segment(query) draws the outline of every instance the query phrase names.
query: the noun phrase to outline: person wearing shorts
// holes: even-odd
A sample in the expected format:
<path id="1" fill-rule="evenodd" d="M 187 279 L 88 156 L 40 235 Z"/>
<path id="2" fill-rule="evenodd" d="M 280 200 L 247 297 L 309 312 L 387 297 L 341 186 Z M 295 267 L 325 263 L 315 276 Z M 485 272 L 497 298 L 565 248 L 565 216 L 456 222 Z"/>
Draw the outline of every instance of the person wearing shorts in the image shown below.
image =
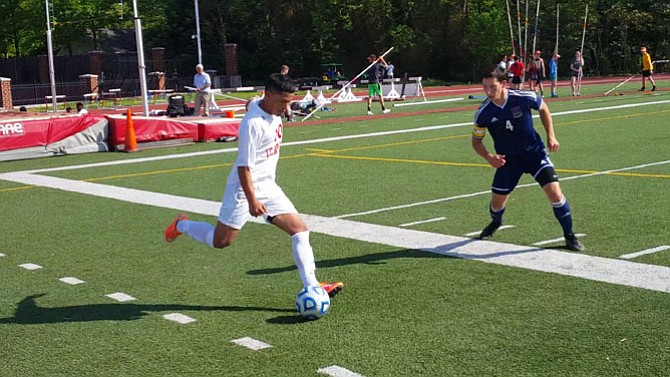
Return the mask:
<path id="1" fill-rule="evenodd" d="M 549 62 L 549 75 L 548 77 L 551 83 L 551 97 L 553 98 L 558 97 L 557 92 L 557 78 L 558 60 L 560 56 L 555 50 Z"/>
<path id="2" fill-rule="evenodd" d="M 639 91 L 646 91 L 646 82 L 647 78 L 652 84 L 652 88 L 651 91 L 656 91 L 657 89 L 654 81 L 652 77 L 653 71 L 653 64 L 650 56 L 647 51 L 646 47 L 641 47 L 641 51 L 643 67 L 642 74 L 642 86 Z"/>
<path id="3" fill-rule="evenodd" d="M 546 71 L 545 62 L 541 55 L 541 50 L 536 50 L 534 54 L 534 61 L 537 68 L 536 84 L 535 85 L 536 89 L 539 90 L 541 96 L 544 97 L 543 85 L 543 81 L 546 76 Z"/>
<path id="4" fill-rule="evenodd" d="M 366 71 L 367 77 L 369 81 L 368 86 L 367 111 L 367 115 L 374 115 L 371 109 L 372 99 L 377 96 L 381 105 L 382 113 L 387 114 L 392 110 L 385 108 L 384 100 L 381 87 L 381 81 L 386 71 L 387 65 L 382 56 L 378 59 L 375 54 L 373 54 L 367 57 L 370 66 Z"/>
<path id="5" fill-rule="evenodd" d="M 290 102 L 297 88 L 295 82 L 285 75 L 276 72 L 270 76 L 265 87 L 264 98 L 251 100 L 247 105 L 248 110 L 239 127 L 238 134 L 239 142 L 237 158 L 228 178 L 216 226 L 206 222 L 197 222 L 189 220 L 187 215 L 179 214 L 168 227 L 165 232 L 165 240 L 172 243 L 180 234 L 186 234 L 194 240 L 215 248 L 224 248 L 231 245 L 246 222 L 255 217 L 263 217 L 267 222 L 276 226 L 289 234 L 292 240 L 292 254 L 304 287 L 321 286 L 332 296 L 341 290 L 344 285 L 340 282 L 329 284 L 319 282 L 316 278 L 314 257 L 309 238 L 309 230 L 292 203 L 275 181 L 276 171 L 283 134 L 281 114 Z"/>
<path id="6" fill-rule="evenodd" d="M 501 225 L 509 196 L 515 188 L 523 174 L 531 174 L 544 191 L 553 208 L 554 214 L 563 230 L 567 248 L 574 251 L 584 251 L 584 247 L 574 234 L 570 206 L 559 185 L 558 178 L 541 137 L 534 128 L 531 110 L 537 110 L 546 132 L 548 149 L 552 152 L 557 152 L 560 145 L 554 133 L 551 114 L 545 102 L 535 92 L 505 89 L 506 77 L 494 72 L 483 75 L 482 81 L 487 98 L 476 112 L 472 134 L 472 146 L 476 153 L 486 160 L 496 171 L 492 185 L 492 197 L 489 207 L 491 221 L 482 231 L 478 239 L 490 239 Z M 491 134 L 495 147 L 495 153 L 490 153 L 483 142 L 487 131 Z"/>

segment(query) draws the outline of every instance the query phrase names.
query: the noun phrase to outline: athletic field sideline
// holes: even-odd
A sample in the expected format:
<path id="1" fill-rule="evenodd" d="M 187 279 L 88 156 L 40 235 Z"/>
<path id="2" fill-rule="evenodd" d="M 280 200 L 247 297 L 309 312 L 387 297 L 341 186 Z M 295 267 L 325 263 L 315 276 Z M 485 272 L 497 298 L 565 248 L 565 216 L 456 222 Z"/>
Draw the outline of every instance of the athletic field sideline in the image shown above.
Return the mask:
<path id="1" fill-rule="evenodd" d="M 300 285 L 284 235 L 261 224 L 248 223 L 233 248 L 215 251 L 181 239 L 167 246 L 161 233 L 177 211 L 187 211 L 193 218 L 214 222 L 225 179 L 235 158 L 236 145 L 204 144 L 144 151 L 138 154 L 98 154 L 5 163 L 0 168 L 0 198 L 9 216 L 12 236 L 0 241 L 3 299 L 0 328 L 11 346 L 2 351 L 1 375 L 166 375 L 241 375 L 284 376 L 343 375 L 384 376 L 394 375 L 533 376 L 663 375 L 668 366 L 670 265 L 667 187 L 670 176 L 670 133 L 667 122 L 669 95 L 665 92 L 549 102 L 562 150 L 552 155 L 587 252 L 576 253 L 563 250 L 560 229 L 541 190 L 526 176 L 511 197 L 505 225 L 490 242 L 472 239 L 488 221 L 487 207 L 493 170 L 470 149 L 471 110 L 286 128 L 278 180 L 311 226 L 319 279 L 345 281 L 345 290 L 333 300 L 332 313 L 317 322 L 302 322 L 294 312 L 293 299 Z M 344 115 L 357 111 L 357 104 L 340 109 Z"/>

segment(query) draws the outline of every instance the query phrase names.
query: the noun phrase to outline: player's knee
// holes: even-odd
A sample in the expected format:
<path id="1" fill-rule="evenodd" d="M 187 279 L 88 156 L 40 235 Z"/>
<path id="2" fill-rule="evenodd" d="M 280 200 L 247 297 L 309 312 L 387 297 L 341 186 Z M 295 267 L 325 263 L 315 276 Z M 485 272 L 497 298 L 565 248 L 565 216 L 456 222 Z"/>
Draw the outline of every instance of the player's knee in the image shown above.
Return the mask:
<path id="1" fill-rule="evenodd" d="M 213 244 L 214 247 L 220 249 L 222 249 L 231 246 L 233 242 L 233 240 L 229 238 L 223 238 L 219 239 L 214 239 Z"/>

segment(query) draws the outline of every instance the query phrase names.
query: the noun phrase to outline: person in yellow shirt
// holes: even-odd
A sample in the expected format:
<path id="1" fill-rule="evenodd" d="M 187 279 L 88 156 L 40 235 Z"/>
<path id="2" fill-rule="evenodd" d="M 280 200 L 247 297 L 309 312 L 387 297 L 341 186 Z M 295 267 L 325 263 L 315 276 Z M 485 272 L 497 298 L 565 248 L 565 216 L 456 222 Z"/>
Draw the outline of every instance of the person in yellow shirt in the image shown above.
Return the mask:
<path id="1" fill-rule="evenodd" d="M 641 51 L 643 67 L 642 74 L 642 87 L 639 91 L 646 91 L 646 83 L 647 77 L 652 85 L 651 91 L 656 91 L 657 89 L 654 81 L 652 77 L 653 71 L 653 66 L 650 55 L 647 51 L 646 47 L 641 47 L 640 51 Z"/>

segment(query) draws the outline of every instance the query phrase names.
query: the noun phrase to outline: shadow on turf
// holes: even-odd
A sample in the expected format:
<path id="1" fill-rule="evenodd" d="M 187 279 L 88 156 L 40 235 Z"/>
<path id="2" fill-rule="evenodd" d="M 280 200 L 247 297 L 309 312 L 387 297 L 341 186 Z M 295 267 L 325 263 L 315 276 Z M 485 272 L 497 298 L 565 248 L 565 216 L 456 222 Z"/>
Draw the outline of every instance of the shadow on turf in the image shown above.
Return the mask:
<path id="1" fill-rule="evenodd" d="M 18 303 L 14 317 L 6 318 L 0 318 L 0 324 L 40 324 L 74 322 L 104 321 L 108 320 L 123 321 L 137 320 L 153 312 L 164 311 L 179 311 L 183 310 L 198 311 L 227 311 L 231 312 L 248 311 L 273 312 L 281 312 L 294 313 L 295 309 L 286 309 L 262 307 L 226 306 L 207 306 L 172 304 L 142 304 L 122 303 L 96 304 L 50 308 L 38 306 L 35 299 L 44 296 L 45 293 L 26 297 Z"/>
<path id="2" fill-rule="evenodd" d="M 317 261 L 316 264 L 317 268 L 328 268 L 356 264 L 368 264 L 372 265 L 385 264 L 387 260 L 402 258 L 445 258 L 472 259 L 486 259 L 508 255 L 521 254 L 540 251 L 542 248 L 537 248 L 522 250 L 501 251 L 482 254 L 469 254 L 453 251 L 457 249 L 475 242 L 487 242 L 474 239 L 467 239 L 460 241 L 447 244 L 431 249 L 430 252 L 410 249 L 392 251 L 379 253 L 367 254 L 354 257 Z M 260 275 L 281 273 L 296 270 L 295 264 L 284 267 L 260 269 L 247 271 L 248 275 Z"/>

